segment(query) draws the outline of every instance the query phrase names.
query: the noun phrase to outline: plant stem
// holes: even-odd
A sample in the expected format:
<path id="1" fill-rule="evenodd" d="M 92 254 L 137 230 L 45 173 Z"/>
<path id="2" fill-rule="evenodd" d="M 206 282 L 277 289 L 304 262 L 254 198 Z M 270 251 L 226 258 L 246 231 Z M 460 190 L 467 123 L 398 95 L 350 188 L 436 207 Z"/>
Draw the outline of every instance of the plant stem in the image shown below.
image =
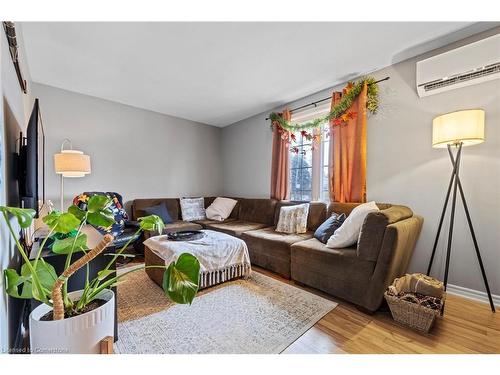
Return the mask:
<path id="1" fill-rule="evenodd" d="M 34 264 L 35 270 L 40 257 L 43 249 L 45 246 L 45 244 L 52 234 L 54 231 L 56 226 L 55 224 L 53 228 L 51 228 L 51 229 L 47 236 L 46 236 L 42 242 L 35 258 Z"/>
<path id="2" fill-rule="evenodd" d="M 48 299 L 45 294 L 40 281 L 36 272 L 36 270 L 31 263 L 27 255 L 19 241 L 18 236 L 14 232 L 7 214 L 3 211 L 4 218 L 7 224 L 9 230 L 16 244 L 16 246 L 32 275 L 33 284 L 38 291 L 39 297 L 43 298 L 40 301 L 45 303 Z"/>
<path id="3" fill-rule="evenodd" d="M 135 272 L 139 270 L 143 270 L 149 268 L 161 268 L 165 269 L 168 267 L 164 266 L 159 266 L 154 265 L 150 266 L 146 266 L 134 269 L 117 276 L 114 277 L 108 280 L 104 283 L 102 285 L 96 286 L 96 288 L 92 291 L 90 295 L 89 294 L 88 302 L 90 302 L 96 297 L 99 292 L 115 283 L 120 279 L 125 276 L 133 272 Z"/>
<path id="4" fill-rule="evenodd" d="M 127 242 L 113 257 L 110 262 L 109 262 L 105 268 L 105 270 L 108 270 L 111 265 L 116 261 L 118 257 L 130 244 L 136 235 L 138 235 L 141 231 L 140 227 L 134 234 Z"/>
<path id="5" fill-rule="evenodd" d="M 87 213 L 84 219 L 83 219 L 78 228 L 77 233 L 73 242 L 72 247 L 66 258 L 64 269 L 66 270 L 69 266 L 70 265 L 76 242 L 83 226 L 86 223 Z M 68 289 L 67 282 L 65 284 L 64 282 L 63 294 L 63 298 L 65 306 L 68 308 L 72 306 L 72 301 L 69 299 L 67 287 Z"/>

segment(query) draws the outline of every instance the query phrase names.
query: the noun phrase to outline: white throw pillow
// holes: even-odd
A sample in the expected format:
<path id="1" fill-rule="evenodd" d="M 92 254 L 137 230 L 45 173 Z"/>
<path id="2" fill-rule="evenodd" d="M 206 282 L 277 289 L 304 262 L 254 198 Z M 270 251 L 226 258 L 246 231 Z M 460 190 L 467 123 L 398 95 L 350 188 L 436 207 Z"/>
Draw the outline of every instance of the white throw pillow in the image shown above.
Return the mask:
<path id="1" fill-rule="evenodd" d="M 199 198 L 181 198 L 180 203 L 182 216 L 182 220 L 185 221 L 202 220 L 206 219 L 204 204 L 204 198 L 203 197 Z"/>
<path id="2" fill-rule="evenodd" d="M 354 208 L 350 214 L 340 227 L 334 233 L 327 241 L 326 247 L 333 248 L 343 248 L 351 246 L 357 243 L 362 226 L 366 217 L 369 213 L 378 211 L 380 210 L 379 209 L 374 201 L 362 204 Z"/>
<path id="3" fill-rule="evenodd" d="M 213 202 L 206 210 L 206 217 L 209 219 L 219 221 L 223 221 L 229 217 L 232 211 L 237 203 L 237 201 L 233 199 L 221 197 L 217 197 Z"/>
<path id="4" fill-rule="evenodd" d="M 293 234 L 291 233 L 303 233 L 307 232 L 307 221 L 309 209 L 309 203 L 290 206 L 285 206 L 281 207 L 280 212 L 278 223 L 276 229 L 277 232 Z"/>

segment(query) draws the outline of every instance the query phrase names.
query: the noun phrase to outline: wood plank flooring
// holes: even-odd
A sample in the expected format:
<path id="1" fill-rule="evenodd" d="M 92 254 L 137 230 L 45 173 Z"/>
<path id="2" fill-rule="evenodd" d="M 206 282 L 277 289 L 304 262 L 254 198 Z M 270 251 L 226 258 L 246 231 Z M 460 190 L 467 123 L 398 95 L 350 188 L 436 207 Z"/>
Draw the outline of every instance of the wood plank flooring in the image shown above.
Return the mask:
<path id="1" fill-rule="evenodd" d="M 384 311 L 371 315 L 361 312 L 349 303 L 335 299 L 325 294 L 310 288 L 297 285 L 292 281 L 286 280 L 270 272 L 254 267 L 257 271 L 312 292 L 339 303 L 337 307 L 328 314 L 284 351 L 289 354 L 310 353 L 318 354 L 327 353 L 350 353 L 365 354 L 382 353 L 386 354 L 395 353 L 424 353 L 428 354 L 447 353 L 500 353 L 500 312 L 492 313 L 488 304 L 478 302 L 452 295 L 448 295 L 444 317 L 437 321 L 430 334 L 422 334 L 401 326 L 394 322 L 389 311 Z"/>

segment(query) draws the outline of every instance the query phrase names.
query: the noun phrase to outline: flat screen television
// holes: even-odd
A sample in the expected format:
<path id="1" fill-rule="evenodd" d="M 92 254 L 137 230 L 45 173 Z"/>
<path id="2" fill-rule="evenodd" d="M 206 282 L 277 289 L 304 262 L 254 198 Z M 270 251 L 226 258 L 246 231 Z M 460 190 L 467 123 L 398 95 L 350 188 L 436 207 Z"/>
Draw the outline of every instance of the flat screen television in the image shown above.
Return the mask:
<path id="1" fill-rule="evenodd" d="M 38 218 L 39 210 L 38 202 L 40 198 L 45 203 L 45 173 L 44 169 L 45 161 L 45 144 L 44 135 L 39 106 L 39 100 L 35 99 L 34 105 L 29 120 L 25 138 L 21 132 L 19 143 L 18 172 L 19 206 L 25 208 L 33 208 L 36 212 Z M 41 197 L 39 195 L 39 180 L 41 180 L 42 193 Z"/>

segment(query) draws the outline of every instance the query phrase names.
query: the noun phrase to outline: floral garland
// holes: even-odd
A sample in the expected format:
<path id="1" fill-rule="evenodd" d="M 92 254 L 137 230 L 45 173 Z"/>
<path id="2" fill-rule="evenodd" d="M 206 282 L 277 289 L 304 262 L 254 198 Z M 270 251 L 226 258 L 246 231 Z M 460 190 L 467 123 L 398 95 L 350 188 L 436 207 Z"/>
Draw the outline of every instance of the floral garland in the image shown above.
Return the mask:
<path id="1" fill-rule="evenodd" d="M 282 118 L 282 116 L 275 112 L 271 113 L 269 117 L 273 127 L 277 125 L 287 131 L 292 132 L 317 128 L 324 123 L 334 119 L 342 119 L 342 115 L 349 109 L 354 101 L 361 92 L 365 83 L 367 84 L 367 109 L 372 113 L 376 113 L 379 105 L 378 98 L 378 87 L 373 77 L 366 77 L 355 83 L 349 82 L 343 90 L 343 96 L 339 103 L 332 108 L 331 112 L 325 116 L 300 124 L 292 124 Z M 350 118 L 344 117 L 343 122 L 345 122 Z"/>

